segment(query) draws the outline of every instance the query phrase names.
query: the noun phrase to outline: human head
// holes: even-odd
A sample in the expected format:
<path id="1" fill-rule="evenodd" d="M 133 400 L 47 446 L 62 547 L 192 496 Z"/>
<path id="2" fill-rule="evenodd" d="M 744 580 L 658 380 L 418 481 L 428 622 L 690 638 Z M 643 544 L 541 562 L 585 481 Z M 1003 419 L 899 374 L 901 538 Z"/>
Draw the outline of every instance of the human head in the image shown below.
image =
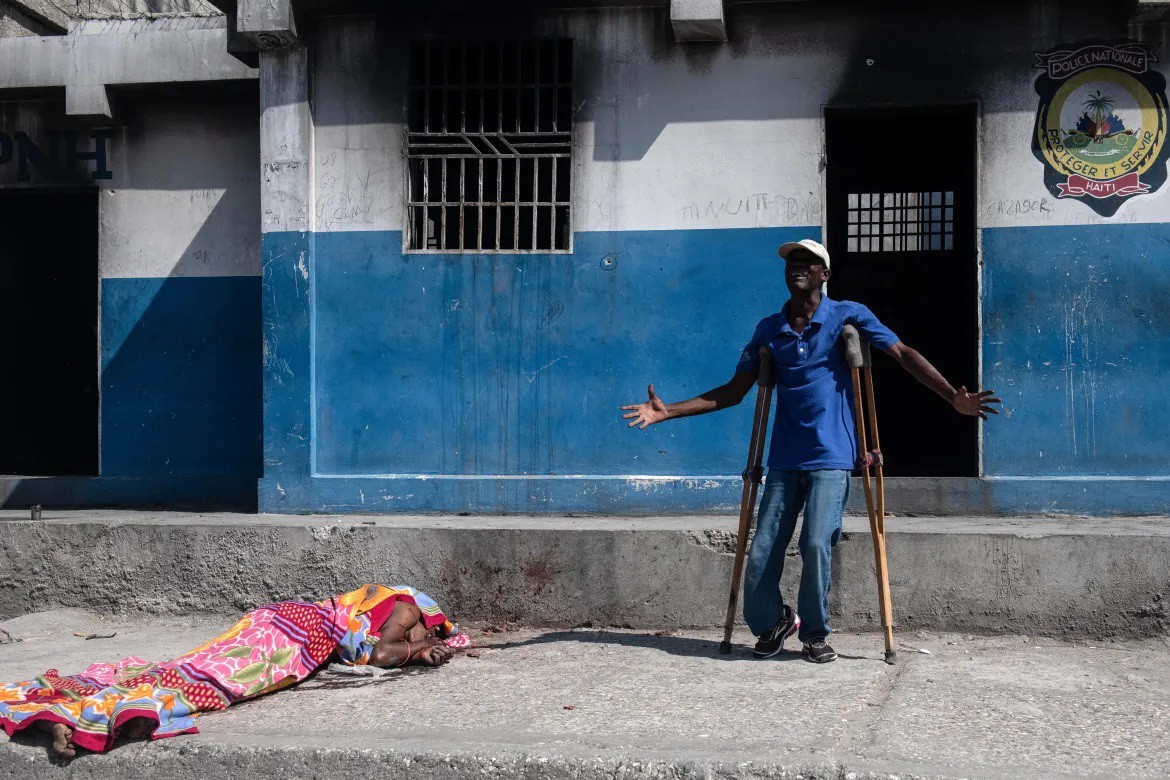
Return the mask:
<path id="1" fill-rule="evenodd" d="M 806 239 L 798 242 L 789 242 L 779 248 L 778 253 L 785 261 L 785 282 L 791 295 L 807 294 L 822 287 L 830 278 L 829 257 L 827 249 L 819 243 L 810 239 Z"/>
<path id="2" fill-rule="evenodd" d="M 438 626 L 428 630 L 425 626 L 423 621 L 421 619 L 407 631 L 407 639 L 412 642 L 417 642 L 422 640 L 429 636 L 436 636 L 438 632 Z"/>

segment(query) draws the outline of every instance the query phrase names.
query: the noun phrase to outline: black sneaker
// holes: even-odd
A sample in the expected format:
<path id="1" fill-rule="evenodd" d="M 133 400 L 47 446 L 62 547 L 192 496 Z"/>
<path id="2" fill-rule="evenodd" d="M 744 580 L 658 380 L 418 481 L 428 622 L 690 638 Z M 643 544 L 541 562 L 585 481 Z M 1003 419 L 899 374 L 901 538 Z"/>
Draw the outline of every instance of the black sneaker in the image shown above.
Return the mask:
<path id="1" fill-rule="evenodd" d="M 802 653 L 806 660 L 816 663 L 827 663 L 837 660 L 837 653 L 822 638 L 809 641 L 803 643 L 803 649 Z"/>
<path id="2" fill-rule="evenodd" d="M 791 607 L 784 605 L 781 620 L 771 629 L 760 637 L 754 648 L 754 655 L 758 658 L 767 658 L 778 654 L 783 648 L 784 641 L 798 631 L 800 624 L 799 617 Z"/>

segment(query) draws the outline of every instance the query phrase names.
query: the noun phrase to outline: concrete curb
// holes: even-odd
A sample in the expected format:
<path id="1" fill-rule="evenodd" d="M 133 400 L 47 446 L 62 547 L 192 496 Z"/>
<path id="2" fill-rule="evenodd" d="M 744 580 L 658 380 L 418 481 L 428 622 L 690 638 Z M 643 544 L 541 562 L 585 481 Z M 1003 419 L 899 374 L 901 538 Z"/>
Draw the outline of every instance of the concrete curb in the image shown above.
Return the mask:
<path id="1" fill-rule="evenodd" d="M 863 760 L 839 762 L 831 756 L 792 756 L 784 759 L 717 756 L 625 756 L 598 752 L 590 756 L 568 753 L 509 750 L 494 746 L 477 752 L 451 751 L 422 746 L 389 748 L 344 748 L 309 745 L 290 747 L 257 741 L 241 744 L 194 744 L 185 738 L 122 746 L 105 755 L 87 755 L 62 766 L 49 762 L 44 747 L 23 741 L 0 744 L 0 780 L 106 780 L 112 776 L 126 780 L 157 780 L 195 777 L 206 780 L 321 778 L 363 777 L 372 780 L 465 780 L 488 778 L 527 778 L 531 780 L 720 780 L 725 777 L 740 780 L 954 780 L 958 778 L 992 778 L 1000 775 L 960 773 L 888 762 L 880 769 Z"/>
<path id="2" fill-rule="evenodd" d="M 0 512 L 0 619 L 58 607 L 166 613 L 236 613 L 286 597 L 322 598 L 370 581 L 407 582 L 434 596 L 456 618 L 552 627 L 591 625 L 639 628 L 712 627 L 722 623 L 735 539 L 730 518 L 553 518 L 305 517 L 81 512 L 54 514 L 37 523 Z M 891 518 L 888 539 L 895 617 L 899 628 L 1083 637 L 1156 635 L 1170 628 L 1170 526 L 1165 519 L 1065 519 Z M 834 586 L 830 601 L 837 629 L 869 629 L 878 625 L 871 546 L 864 518 L 847 518 L 845 535 L 834 556 Z M 791 595 L 800 557 L 792 547 L 784 586 Z"/>

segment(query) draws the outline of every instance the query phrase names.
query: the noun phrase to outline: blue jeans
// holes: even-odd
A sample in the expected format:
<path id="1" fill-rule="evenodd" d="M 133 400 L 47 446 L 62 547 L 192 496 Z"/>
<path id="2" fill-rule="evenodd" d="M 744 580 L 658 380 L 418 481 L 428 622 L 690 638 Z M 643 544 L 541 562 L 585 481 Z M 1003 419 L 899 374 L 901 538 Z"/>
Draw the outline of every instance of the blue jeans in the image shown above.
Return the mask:
<path id="1" fill-rule="evenodd" d="M 755 533 L 748 556 L 744 582 L 744 617 L 752 632 L 758 637 L 772 628 L 781 620 L 783 601 L 779 586 L 787 549 L 794 533 L 799 514 L 804 508 L 804 521 L 798 543 L 803 563 L 796 610 L 801 619 L 800 641 L 822 639 L 830 633 L 828 622 L 828 598 L 831 582 L 831 550 L 840 538 L 843 514 L 850 489 L 850 472 L 843 470 L 789 471 L 769 469 L 758 514 Z"/>

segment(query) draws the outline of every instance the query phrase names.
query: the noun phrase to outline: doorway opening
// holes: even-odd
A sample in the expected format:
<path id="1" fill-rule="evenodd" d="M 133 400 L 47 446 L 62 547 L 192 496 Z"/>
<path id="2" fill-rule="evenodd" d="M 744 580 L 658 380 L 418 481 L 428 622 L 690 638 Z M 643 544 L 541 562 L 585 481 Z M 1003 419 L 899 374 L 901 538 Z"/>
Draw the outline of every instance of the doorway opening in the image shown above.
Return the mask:
<path id="1" fill-rule="evenodd" d="M 98 189 L 83 190 L 25 189 L 0 189 L 0 325 L 4 346 L 0 355 L 0 474 L 30 476 L 97 475 L 99 466 L 98 433 Z"/>
<path id="2" fill-rule="evenodd" d="M 977 108 L 970 105 L 898 108 L 826 108 L 827 240 L 832 262 L 829 295 L 863 303 L 904 342 L 920 351 L 955 386 L 978 386 L 978 276 L 975 208 Z M 873 359 L 875 398 L 881 424 L 881 442 L 889 476 L 969 477 L 978 475 L 978 419 L 961 416 L 892 361 L 880 355 Z"/>

